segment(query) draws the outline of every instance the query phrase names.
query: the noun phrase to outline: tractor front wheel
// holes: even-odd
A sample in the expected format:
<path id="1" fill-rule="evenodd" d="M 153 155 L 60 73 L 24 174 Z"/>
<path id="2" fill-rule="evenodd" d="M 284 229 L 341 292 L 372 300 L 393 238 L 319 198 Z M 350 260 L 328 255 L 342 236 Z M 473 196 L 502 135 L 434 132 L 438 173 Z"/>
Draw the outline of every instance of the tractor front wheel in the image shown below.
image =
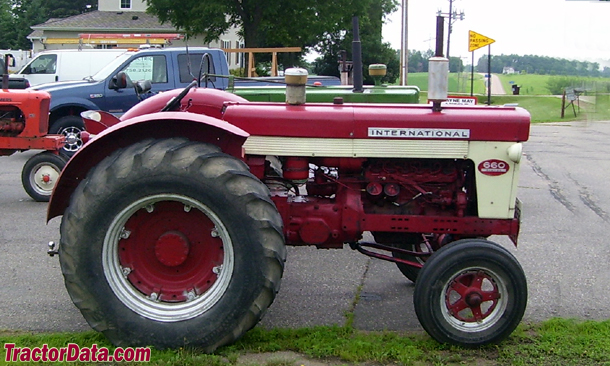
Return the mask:
<path id="1" fill-rule="evenodd" d="M 35 201 L 42 202 L 48 202 L 61 172 L 66 164 L 66 159 L 60 155 L 45 151 L 30 158 L 25 164 L 23 168 L 21 177 L 23 186 L 25 190 Z"/>
<path id="2" fill-rule="evenodd" d="M 251 174 L 244 162 L 222 153 L 216 146 L 176 138 L 144 141 L 113 153 L 94 168 L 76 190 L 61 223 L 60 261 L 67 289 L 73 301 L 93 328 L 102 332 L 117 346 L 138 346 L 151 345 L 158 348 L 175 348 L 190 345 L 209 351 L 235 340 L 255 325 L 272 302 L 279 288 L 286 253 L 283 240 L 281 218 L 271 199 L 267 187 Z"/>
<path id="3" fill-rule="evenodd" d="M 475 239 L 466 239 L 456 241 L 441 248 L 428 259 L 419 274 L 414 293 L 414 305 L 417 316 L 424 329 L 438 342 L 470 347 L 499 342 L 509 336 L 522 319 L 527 304 L 527 283 L 523 270 L 513 255 L 501 246 L 485 240 Z"/>

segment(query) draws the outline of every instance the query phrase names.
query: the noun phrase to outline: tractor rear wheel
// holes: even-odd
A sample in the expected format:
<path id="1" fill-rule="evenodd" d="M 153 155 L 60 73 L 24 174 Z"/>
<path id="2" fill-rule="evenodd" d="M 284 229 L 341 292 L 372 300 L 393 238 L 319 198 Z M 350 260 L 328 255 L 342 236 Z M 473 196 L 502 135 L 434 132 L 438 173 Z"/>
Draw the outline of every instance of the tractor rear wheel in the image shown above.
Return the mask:
<path id="1" fill-rule="evenodd" d="M 417 316 L 424 329 L 438 342 L 470 347 L 499 342 L 509 336 L 522 319 L 527 304 L 527 283 L 523 270 L 513 255 L 504 248 L 494 243 L 479 239 L 466 239 L 456 241 L 441 248 L 428 259 L 419 274 L 414 293 L 414 305 Z"/>
<path id="2" fill-rule="evenodd" d="M 28 195 L 38 202 L 48 202 L 61 172 L 65 166 L 67 161 L 63 156 L 47 151 L 32 156 L 25 164 L 23 168 L 21 177 L 23 186 Z"/>
<path id="3" fill-rule="evenodd" d="M 267 187 L 251 174 L 243 162 L 223 153 L 215 146 L 176 138 L 144 141 L 113 153 L 94 168 L 76 190 L 61 223 L 60 261 L 67 289 L 73 301 L 93 328 L 102 332 L 117 346 L 138 346 L 151 345 L 158 348 L 173 348 L 191 345 L 210 351 L 234 341 L 256 324 L 274 299 L 280 285 L 286 253 L 283 239 L 281 218 L 271 199 Z"/>

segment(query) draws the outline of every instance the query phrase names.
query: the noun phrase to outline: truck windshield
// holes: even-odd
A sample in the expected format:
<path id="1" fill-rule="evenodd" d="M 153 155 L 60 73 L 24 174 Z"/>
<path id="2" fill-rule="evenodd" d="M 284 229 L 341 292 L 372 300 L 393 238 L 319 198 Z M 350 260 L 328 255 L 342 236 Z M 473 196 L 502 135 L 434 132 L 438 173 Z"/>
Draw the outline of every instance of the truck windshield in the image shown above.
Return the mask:
<path id="1" fill-rule="evenodd" d="M 135 53 L 133 52 L 126 52 L 116 57 L 112 62 L 111 62 L 104 67 L 94 75 L 85 79 L 96 80 L 102 80 L 108 77 L 114 72 L 128 59 Z"/>

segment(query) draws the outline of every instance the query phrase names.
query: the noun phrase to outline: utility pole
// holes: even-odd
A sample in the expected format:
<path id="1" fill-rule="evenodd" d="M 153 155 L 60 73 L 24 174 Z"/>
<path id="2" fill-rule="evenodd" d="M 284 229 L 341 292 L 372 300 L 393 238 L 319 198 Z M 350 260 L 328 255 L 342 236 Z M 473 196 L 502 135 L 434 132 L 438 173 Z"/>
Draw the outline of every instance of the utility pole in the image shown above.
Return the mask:
<path id="1" fill-rule="evenodd" d="M 407 86 L 408 64 L 408 0 L 402 0 L 402 13 L 401 36 L 401 53 L 400 58 L 401 62 L 400 79 L 400 86 Z"/>

